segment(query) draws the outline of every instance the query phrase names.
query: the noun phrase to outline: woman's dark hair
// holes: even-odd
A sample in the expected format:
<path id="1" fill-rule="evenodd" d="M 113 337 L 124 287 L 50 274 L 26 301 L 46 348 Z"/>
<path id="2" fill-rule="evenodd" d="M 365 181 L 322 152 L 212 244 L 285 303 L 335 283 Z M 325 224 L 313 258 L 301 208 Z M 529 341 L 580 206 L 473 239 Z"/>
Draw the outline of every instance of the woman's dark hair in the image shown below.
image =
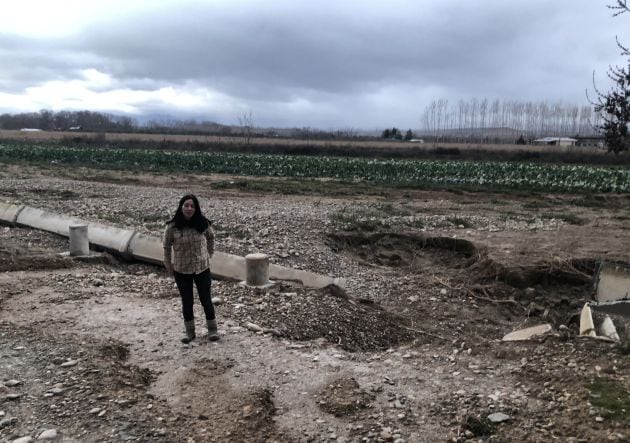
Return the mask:
<path id="1" fill-rule="evenodd" d="M 211 223 L 202 213 L 197 197 L 192 194 L 187 194 L 181 198 L 174 216 L 167 224 L 174 223 L 174 226 L 180 230 L 186 227 L 194 228 L 200 233 L 205 231 L 211 224 Z M 182 209 L 184 202 L 188 200 L 192 200 L 195 206 L 195 212 L 189 221 L 184 217 Z"/>

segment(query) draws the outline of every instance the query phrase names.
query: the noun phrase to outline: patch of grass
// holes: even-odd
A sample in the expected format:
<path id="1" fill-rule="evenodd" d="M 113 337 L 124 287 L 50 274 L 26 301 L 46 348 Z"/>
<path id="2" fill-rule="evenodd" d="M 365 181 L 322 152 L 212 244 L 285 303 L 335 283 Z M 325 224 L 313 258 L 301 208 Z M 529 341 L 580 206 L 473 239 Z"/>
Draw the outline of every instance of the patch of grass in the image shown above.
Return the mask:
<path id="1" fill-rule="evenodd" d="M 289 194 L 303 194 L 307 192 L 303 183 L 299 185 L 293 183 L 274 181 L 252 180 L 229 180 L 227 181 L 220 181 L 212 183 L 212 187 L 215 189 L 235 189 L 241 191 Z"/>
<path id="2" fill-rule="evenodd" d="M 630 355 L 630 340 L 625 340 L 627 341 L 622 341 L 617 347 L 618 351 L 623 355 Z"/>
<path id="3" fill-rule="evenodd" d="M 409 216 L 413 213 L 408 209 L 399 207 L 395 207 L 392 203 L 385 203 L 383 204 L 378 204 L 374 205 L 374 209 L 388 216 Z"/>
<path id="4" fill-rule="evenodd" d="M 151 222 L 153 223 L 145 223 L 145 228 L 151 231 L 160 231 L 165 229 L 165 223 Z"/>
<path id="5" fill-rule="evenodd" d="M 225 227 L 220 224 L 216 222 L 212 224 L 212 227 L 218 237 L 231 237 L 241 239 L 248 238 L 250 235 L 248 231 L 240 229 L 235 228 Z"/>
<path id="6" fill-rule="evenodd" d="M 425 224 L 423 220 L 418 219 L 414 218 L 415 219 L 406 222 L 406 225 L 413 228 L 421 229 L 425 227 Z"/>
<path id="7" fill-rule="evenodd" d="M 601 208 L 607 206 L 607 202 L 604 197 L 595 195 L 588 194 L 580 198 L 571 200 L 570 202 L 572 205 L 591 208 Z"/>
<path id="8" fill-rule="evenodd" d="M 212 183 L 212 188 L 224 190 L 229 189 L 234 189 L 246 192 L 252 192 L 271 193 L 285 195 L 329 195 L 336 196 L 355 195 L 360 194 L 381 196 L 386 194 L 385 190 L 374 186 L 369 186 L 364 183 L 354 183 L 339 181 L 311 180 L 304 179 L 300 180 L 273 179 L 271 180 L 237 179 L 235 180 L 227 180 L 217 181 Z"/>
<path id="9" fill-rule="evenodd" d="M 540 218 L 547 219 L 556 219 L 561 220 L 569 224 L 576 225 L 582 225 L 586 223 L 586 220 L 575 215 L 570 213 L 543 213 Z"/>
<path id="10" fill-rule="evenodd" d="M 142 222 L 147 223 L 151 223 L 162 222 L 162 224 L 165 224 L 167 220 L 167 216 L 165 214 L 161 213 L 155 213 L 153 214 L 143 214 L 141 218 Z"/>
<path id="11" fill-rule="evenodd" d="M 114 213 L 106 213 L 102 215 L 102 219 L 108 222 L 116 224 L 122 224 L 124 220 L 124 216 L 120 214 Z"/>
<path id="12" fill-rule="evenodd" d="M 470 431 L 474 436 L 479 437 L 489 435 L 495 431 L 496 425 L 486 418 L 478 418 L 469 414 L 466 418 L 463 424 L 464 428 Z"/>
<path id="13" fill-rule="evenodd" d="M 554 205 L 549 202 L 550 201 L 542 200 L 533 200 L 535 201 L 530 201 L 523 204 L 522 207 L 525 209 L 540 209 L 553 207 Z"/>
<path id="14" fill-rule="evenodd" d="M 448 217 L 446 220 L 451 224 L 455 226 L 462 226 L 465 228 L 473 228 L 475 225 L 471 221 L 464 218 L 458 217 Z"/>
<path id="15" fill-rule="evenodd" d="M 351 209 L 345 208 L 329 216 L 331 220 L 341 227 L 343 229 L 349 231 L 376 231 L 379 227 L 388 225 L 382 220 L 387 216 L 382 212 L 377 210 L 361 208 L 357 209 Z"/>
<path id="16" fill-rule="evenodd" d="M 490 203 L 496 206 L 503 206 L 508 205 L 511 203 L 505 200 L 501 200 L 494 198 L 490 200 Z"/>
<path id="17" fill-rule="evenodd" d="M 522 214 L 519 213 L 514 211 L 505 211 L 500 214 L 498 218 L 503 221 L 512 220 L 514 220 L 522 218 Z"/>
<path id="18" fill-rule="evenodd" d="M 464 191 L 461 189 L 454 187 L 446 187 L 445 190 L 456 195 L 464 195 Z"/>
<path id="19" fill-rule="evenodd" d="M 603 417 L 622 421 L 626 424 L 630 424 L 630 394 L 626 388 L 618 382 L 607 378 L 598 378 L 591 381 L 587 387 L 590 393 L 590 401 L 592 405 L 600 409 Z"/>

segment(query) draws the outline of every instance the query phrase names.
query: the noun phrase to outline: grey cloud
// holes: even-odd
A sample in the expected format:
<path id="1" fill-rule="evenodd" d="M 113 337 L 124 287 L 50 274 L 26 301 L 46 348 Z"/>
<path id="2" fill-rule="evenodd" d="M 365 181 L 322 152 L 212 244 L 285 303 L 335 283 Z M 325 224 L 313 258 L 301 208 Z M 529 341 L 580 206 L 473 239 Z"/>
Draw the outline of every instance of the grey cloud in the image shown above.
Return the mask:
<path id="1" fill-rule="evenodd" d="M 439 93 L 452 100 L 480 97 L 526 100 L 561 99 L 580 102 L 593 70 L 604 73 L 609 63 L 615 63 L 614 33 L 628 17 L 612 18 L 603 4 L 589 0 L 574 1 L 510 0 L 412 2 L 400 0 L 387 2 L 353 1 L 336 2 L 323 0 L 318 2 L 273 1 L 248 4 L 185 2 L 180 6 L 164 6 L 142 14 L 118 17 L 114 23 L 105 19 L 88 25 L 78 37 L 49 40 L 42 50 L 38 42 L 24 40 L 9 42 L 0 35 L 0 48 L 13 62 L 0 82 L 3 89 L 54 78 L 76 78 L 77 68 L 96 68 L 115 77 L 115 86 L 146 90 L 167 85 L 182 87 L 206 87 L 226 94 L 245 107 L 264 109 L 271 121 L 274 112 L 306 117 L 319 122 L 336 113 L 377 120 L 376 112 L 352 107 L 355 102 L 364 107 L 371 103 L 370 94 L 393 89 L 398 95 L 383 107 L 392 112 L 398 102 L 401 116 L 415 106 L 419 115 L 427 102 L 413 103 L 409 101 L 440 98 L 428 95 Z M 302 107 L 292 107 L 295 102 L 308 103 Z M 160 104 L 146 104 L 149 109 Z"/>

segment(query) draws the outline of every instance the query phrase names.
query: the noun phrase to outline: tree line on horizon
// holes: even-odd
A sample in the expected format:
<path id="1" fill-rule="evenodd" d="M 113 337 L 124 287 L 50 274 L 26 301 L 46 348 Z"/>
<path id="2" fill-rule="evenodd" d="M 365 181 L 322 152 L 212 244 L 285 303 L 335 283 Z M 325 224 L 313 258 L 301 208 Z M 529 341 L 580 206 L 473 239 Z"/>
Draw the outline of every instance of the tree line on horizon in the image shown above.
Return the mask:
<path id="1" fill-rule="evenodd" d="M 364 137 L 355 128 L 346 128 L 325 130 L 308 127 L 282 128 L 260 128 L 254 126 L 253 115 L 249 114 L 249 120 L 243 121 L 239 118 L 238 125 L 226 125 L 210 121 L 199 121 L 192 119 L 177 120 L 173 118 L 148 120 L 140 124 L 137 119 L 126 116 L 121 116 L 108 113 L 84 110 L 80 111 L 53 111 L 44 109 L 37 112 L 29 112 L 12 114 L 8 113 L 0 114 L 0 129 L 7 130 L 19 130 L 25 128 L 38 129 L 44 131 L 78 131 L 104 133 L 150 133 L 196 135 L 208 135 L 252 137 L 293 137 L 301 139 L 312 140 L 354 139 Z"/>
<path id="2" fill-rule="evenodd" d="M 534 102 L 525 102 L 510 100 L 493 100 L 473 98 L 467 101 L 461 100 L 454 104 L 445 99 L 434 100 L 424 110 L 421 120 L 421 135 L 444 141 L 462 141 L 491 142 L 512 141 L 521 134 L 528 140 L 549 136 L 570 137 L 580 136 L 589 137 L 599 135 L 600 114 L 591 106 L 564 105 L 560 103 L 551 104 L 546 101 Z"/>

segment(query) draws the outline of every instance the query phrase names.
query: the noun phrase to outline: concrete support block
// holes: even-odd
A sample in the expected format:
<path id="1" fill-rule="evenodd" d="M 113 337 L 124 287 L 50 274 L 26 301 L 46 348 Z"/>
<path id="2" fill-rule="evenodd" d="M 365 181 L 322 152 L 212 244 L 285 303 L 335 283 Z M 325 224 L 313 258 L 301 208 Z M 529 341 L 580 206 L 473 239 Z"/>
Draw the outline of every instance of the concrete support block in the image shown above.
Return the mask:
<path id="1" fill-rule="evenodd" d="M 69 225 L 69 234 L 70 252 L 70 256 L 85 256 L 89 255 L 88 225 L 83 224 Z"/>
<path id="2" fill-rule="evenodd" d="M 258 253 L 245 255 L 246 265 L 246 284 L 250 286 L 263 286 L 269 284 L 269 259 L 266 254 Z"/>

